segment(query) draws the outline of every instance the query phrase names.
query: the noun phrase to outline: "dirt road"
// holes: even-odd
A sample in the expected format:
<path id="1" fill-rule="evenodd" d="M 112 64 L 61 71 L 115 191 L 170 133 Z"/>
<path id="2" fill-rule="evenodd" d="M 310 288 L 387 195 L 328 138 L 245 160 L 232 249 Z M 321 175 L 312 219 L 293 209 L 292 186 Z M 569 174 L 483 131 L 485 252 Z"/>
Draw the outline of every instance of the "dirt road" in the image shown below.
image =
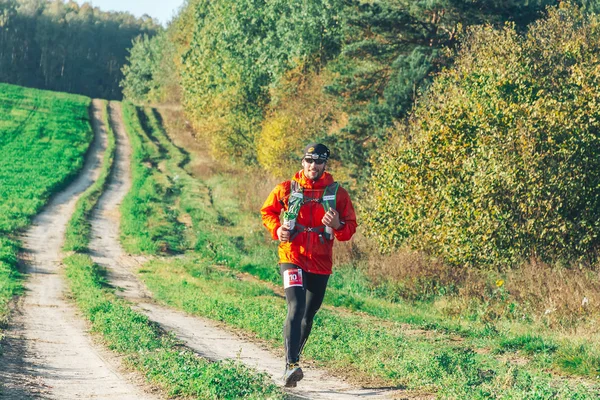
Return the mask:
<path id="1" fill-rule="evenodd" d="M 23 237 L 28 276 L 25 293 L 17 306 L 3 346 L 4 353 L 0 360 L 0 380 L 3 384 L 0 394 L 0 398 L 15 399 L 42 398 L 55 399 L 154 399 L 130 382 L 133 377 L 119 372 L 119 362 L 112 354 L 92 342 L 82 318 L 78 317 L 74 306 L 65 299 L 65 288 L 61 271 L 61 249 L 67 222 L 72 214 L 78 196 L 98 177 L 102 155 L 106 147 L 106 135 L 102 121 L 102 103 L 94 100 L 93 107 L 95 137 L 90 149 L 86 163 L 79 177 L 62 192 L 53 198 L 44 211 L 35 218 L 31 227 Z"/>
<path id="2" fill-rule="evenodd" d="M 189 316 L 182 312 L 158 305 L 150 301 L 149 293 L 136 277 L 135 272 L 140 266 L 138 261 L 124 253 L 118 241 L 119 214 L 118 206 L 131 185 L 130 158 L 127 138 L 121 120 L 119 107 L 112 103 L 111 114 L 114 124 L 113 129 L 117 137 L 117 148 L 115 158 L 115 167 L 108 186 L 92 219 L 93 238 L 90 247 L 94 261 L 108 269 L 110 283 L 122 289 L 116 292 L 137 304 L 136 309 L 144 313 L 152 320 L 158 323 L 166 330 L 172 332 L 200 355 L 213 360 L 220 360 L 228 358 L 239 359 L 246 364 L 270 375 L 277 384 L 281 384 L 280 377 L 282 373 L 283 361 L 256 345 L 224 330 L 211 321 Z M 297 388 L 289 391 L 294 398 L 329 399 L 383 398 L 390 397 L 392 393 L 383 389 L 364 389 L 356 388 L 335 378 L 328 376 L 326 372 L 314 369 L 306 369 L 306 377 Z"/>

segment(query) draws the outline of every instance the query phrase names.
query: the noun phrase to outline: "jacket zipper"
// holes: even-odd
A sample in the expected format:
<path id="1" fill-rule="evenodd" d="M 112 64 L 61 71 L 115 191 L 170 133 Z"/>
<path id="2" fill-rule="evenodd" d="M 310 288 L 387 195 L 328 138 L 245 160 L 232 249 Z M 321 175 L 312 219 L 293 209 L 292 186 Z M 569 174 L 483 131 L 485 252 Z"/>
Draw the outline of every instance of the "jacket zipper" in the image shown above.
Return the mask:
<path id="1" fill-rule="evenodd" d="M 312 258 L 312 236 L 313 236 L 310 232 L 306 232 L 307 244 L 307 258 L 311 268 L 311 270 L 313 266 L 312 263 L 313 263 Z M 311 201 L 307 204 L 309 205 L 310 221 L 309 227 L 310 227 L 314 226 L 314 222 L 313 217 L 314 219 L 313 206 L 314 202 Z M 313 193 L 311 191 L 311 198 L 310 198 L 312 201 L 312 197 Z"/>

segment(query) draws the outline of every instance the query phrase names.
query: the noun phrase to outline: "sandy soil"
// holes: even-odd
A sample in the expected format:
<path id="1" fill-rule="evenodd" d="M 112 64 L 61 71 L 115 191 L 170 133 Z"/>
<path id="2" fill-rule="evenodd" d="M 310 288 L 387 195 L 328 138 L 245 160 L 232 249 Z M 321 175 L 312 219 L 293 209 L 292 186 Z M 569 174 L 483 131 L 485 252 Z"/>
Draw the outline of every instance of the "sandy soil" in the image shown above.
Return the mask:
<path id="1" fill-rule="evenodd" d="M 93 107 L 95 139 L 90 149 L 86 163 L 79 177 L 61 193 L 54 197 L 44 211 L 35 218 L 31 227 L 22 238 L 25 250 L 23 255 L 27 273 L 26 292 L 17 305 L 3 347 L 4 354 L 0 360 L 0 381 L 3 385 L 0 397 L 11 399 L 43 398 L 58 399 L 150 399 L 155 397 L 145 393 L 130 381 L 135 379 L 131 374 L 121 374 L 119 360 L 109 352 L 92 342 L 84 322 L 77 314 L 73 305 L 65 299 L 65 287 L 61 273 L 61 249 L 66 225 L 73 211 L 77 198 L 98 176 L 103 152 L 106 147 L 106 135 L 101 121 L 102 104 L 94 100 Z"/>
<path id="2" fill-rule="evenodd" d="M 122 250 L 118 240 L 119 213 L 117 208 L 131 185 L 131 177 L 129 163 L 130 157 L 127 139 L 120 117 L 120 111 L 117 105 L 111 104 L 111 113 L 114 124 L 113 128 L 118 139 L 114 173 L 107 189 L 101 198 L 92 220 L 93 241 L 89 244 L 94 261 L 106 268 L 111 284 L 119 288 L 118 293 L 136 304 L 136 309 L 142 312 L 166 330 L 172 332 L 188 346 L 199 354 L 211 360 L 238 359 L 246 364 L 270 375 L 275 383 L 281 385 L 280 379 L 284 365 L 283 360 L 254 344 L 227 331 L 211 321 L 187 315 L 182 312 L 153 303 L 147 290 L 137 278 L 135 273 L 141 265 L 140 260 L 129 256 Z M 389 398 L 397 396 L 403 392 L 381 389 L 363 389 L 354 387 L 329 375 L 322 370 L 307 368 L 305 372 L 305 379 L 294 389 L 288 391 L 292 398 L 330 399 L 377 398 Z"/>

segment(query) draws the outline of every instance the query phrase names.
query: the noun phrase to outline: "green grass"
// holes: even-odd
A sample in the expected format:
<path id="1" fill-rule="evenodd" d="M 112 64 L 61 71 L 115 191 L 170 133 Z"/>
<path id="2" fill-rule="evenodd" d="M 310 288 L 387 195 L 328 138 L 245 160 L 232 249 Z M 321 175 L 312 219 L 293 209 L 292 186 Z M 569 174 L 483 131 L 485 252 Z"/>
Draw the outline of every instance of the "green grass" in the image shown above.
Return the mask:
<path id="1" fill-rule="evenodd" d="M 314 331 L 304 354 L 318 365 L 333 371 L 343 371 L 362 381 L 369 381 L 373 384 L 403 387 L 409 390 L 436 392 L 440 397 L 459 398 L 483 398 L 500 394 L 509 398 L 535 398 L 535 394 L 544 393 L 540 398 L 570 398 L 575 395 L 590 399 L 595 397 L 594 390 L 552 378 L 550 374 L 535 369 L 497 360 L 492 354 L 478 354 L 463 343 L 450 341 L 443 338 L 407 334 L 401 324 L 336 309 L 325 308 L 317 314 Z M 286 311 L 285 302 L 267 285 L 261 282 L 246 282 L 238 279 L 233 272 L 214 266 L 211 262 L 195 254 L 184 258 L 155 260 L 147 264 L 141 272 L 144 280 L 157 299 L 191 314 L 210 318 L 251 333 L 275 349 L 281 349 L 281 331 Z"/>
<path id="2" fill-rule="evenodd" d="M 148 381 L 163 388 L 169 396 L 208 399 L 273 399 L 282 398 L 282 394 L 273 384 L 268 382 L 268 377 L 233 361 L 219 362 L 210 362 L 196 355 L 185 347 L 172 336 L 164 333 L 145 316 L 132 310 L 128 303 L 116 297 L 106 284 L 103 272 L 86 253 L 89 242 L 89 218 L 106 183 L 113 165 L 115 144 L 114 133 L 108 128 L 109 145 L 104 157 L 100 177 L 83 195 L 77 206 L 78 210 L 71 219 L 70 226 L 72 238 L 68 249 L 76 251 L 64 259 L 70 291 L 78 306 L 91 323 L 93 331 L 99 333 L 108 348 L 122 355 L 129 366 L 142 372 Z M 108 118 L 104 118 L 108 126 Z"/>
<path id="3" fill-rule="evenodd" d="M 456 398 L 595 398 L 599 392 L 596 386 L 589 387 L 554 377 L 545 371 L 553 367 L 588 376 L 592 369 L 584 370 L 576 366 L 569 370 L 562 367 L 559 356 L 567 344 L 555 345 L 549 338 L 543 338 L 544 347 L 533 339 L 518 341 L 512 333 L 499 331 L 496 326 L 460 320 L 456 321 L 428 313 L 431 309 L 426 302 L 410 302 L 390 296 L 391 291 L 370 282 L 360 268 L 348 264 L 333 275 L 325 302 L 328 306 L 317 314 L 314 333 L 304 355 L 332 371 L 344 371 L 363 381 L 435 392 L 441 397 Z M 165 202 L 164 207 L 177 207 L 180 215 L 188 215 L 190 222 L 185 234 L 189 251 L 185 257 L 152 261 L 143 268 L 142 277 L 159 300 L 193 314 L 205 316 L 249 332 L 277 349 L 281 348 L 281 328 L 285 314 L 285 301 L 274 293 L 272 285 L 279 285 L 275 243 L 267 243 L 258 214 L 243 212 L 238 199 L 234 196 L 236 181 L 229 176 L 217 174 L 205 180 L 193 179 L 181 166 L 182 154 L 168 141 L 162 128 L 149 110 L 144 110 L 144 125 L 148 133 L 140 137 L 158 147 L 160 169 L 154 172 L 165 174 L 163 180 L 176 181 L 179 201 L 175 203 Z M 495 355 L 494 348 L 513 353 L 524 352 L 532 357 L 528 365 L 522 366 Z M 247 272 L 258 278 L 258 283 L 238 279 L 238 272 Z M 412 333 L 404 324 L 430 331 Z M 587 360 L 593 360 L 594 350 L 588 347 Z M 571 357 L 571 364 L 579 361 Z"/>
<path id="4" fill-rule="evenodd" d="M 0 330 L 7 321 L 8 315 L 8 301 L 22 290 L 21 276 L 17 268 L 17 253 L 20 247 L 16 234 L 28 226 L 32 217 L 40 211 L 52 194 L 60 190 L 75 177 L 83 165 L 84 156 L 93 137 L 89 119 L 88 109 L 91 100 L 86 97 L 68 94 L 30 89 L 0 83 L 0 301 Z"/>
<path id="5" fill-rule="evenodd" d="M 17 253 L 19 249 L 19 243 L 15 240 L 4 237 L 0 237 L 0 340 L 3 335 L 2 331 L 8 322 L 9 312 L 8 304 L 12 297 L 22 292 L 22 277 L 17 268 Z"/>
<path id="6" fill-rule="evenodd" d="M 558 346 L 554 343 L 538 335 L 528 333 L 528 334 L 503 339 L 499 343 L 499 347 L 498 352 L 513 351 L 521 350 L 525 353 L 530 355 L 538 353 L 553 353 L 557 350 Z"/>
<path id="7" fill-rule="evenodd" d="M 76 253 L 65 258 L 66 272 L 72 294 L 79 307 L 92 324 L 92 331 L 99 333 L 107 347 L 124 356 L 125 363 L 142 372 L 147 380 L 163 388 L 171 396 L 192 397 L 202 399 L 274 399 L 282 397 L 278 389 L 272 384 L 267 382 L 267 377 L 232 361 L 220 362 L 210 362 L 194 354 L 171 336 L 164 334 L 143 315 L 133 311 L 126 302 L 117 298 L 106 287 L 102 272 L 98 266 L 94 264 L 88 255 Z"/>
<path id="8" fill-rule="evenodd" d="M 391 297 L 388 288 L 372 284 L 361 269 L 353 265 L 337 266 L 328 286 L 324 304 L 367 314 L 388 321 L 407 324 L 413 329 L 423 329 L 448 338 L 457 335 L 461 337 L 466 346 L 477 349 L 496 349 L 504 343 L 515 342 L 529 331 L 537 332 L 539 327 L 532 328 L 527 321 L 511 321 L 499 323 L 461 318 L 451 318 L 436 311 L 431 302 L 411 301 Z M 280 285 L 276 256 L 277 252 L 275 243 L 265 243 L 259 215 L 243 213 L 233 194 L 236 182 L 221 174 L 205 180 L 211 197 L 203 202 L 198 198 L 189 206 L 203 209 L 198 211 L 183 210 L 191 216 L 194 227 L 198 226 L 199 245 L 194 249 L 214 264 L 225 265 L 233 270 L 249 273 L 266 282 L 276 285 Z M 553 369 L 563 373 L 595 378 L 600 376 L 600 345 L 593 343 L 583 346 L 573 346 L 573 337 L 564 338 L 547 328 L 538 333 L 543 342 L 551 346 L 552 351 L 530 351 L 528 347 L 504 347 L 505 351 L 530 356 L 532 363 L 542 370 Z M 229 223 L 224 224 L 220 221 L 223 214 Z"/>
<path id="9" fill-rule="evenodd" d="M 136 107 L 129 103 L 123 102 L 123 119 L 132 145 L 132 174 L 133 184 L 131 189 L 123 201 L 122 206 L 121 236 L 123 245 L 126 250 L 134 253 L 153 254 L 159 252 L 180 252 L 186 247 L 183 238 L 183 225 L 177 221 L 177 211 L 173 205 L 177 190 L 176 183 L 170 180 L 157 169 L 158 165 L 162 158 L 160 147 L 148 138 L 138 118 Z"/>
<path id="10" fill-rule="evenodd" d="M 91 99 L 81 96 L 28 89 L 10 85 L 0 84 L 0 167 L 0 232 L 12 232 L 27 225 L 32 215 L 36 214 L 46 202 L 51 194 L 61 188 L 76 175 L 83 165 L 83 155 L 87 150 L 92 138 L 88 109 Z"/>

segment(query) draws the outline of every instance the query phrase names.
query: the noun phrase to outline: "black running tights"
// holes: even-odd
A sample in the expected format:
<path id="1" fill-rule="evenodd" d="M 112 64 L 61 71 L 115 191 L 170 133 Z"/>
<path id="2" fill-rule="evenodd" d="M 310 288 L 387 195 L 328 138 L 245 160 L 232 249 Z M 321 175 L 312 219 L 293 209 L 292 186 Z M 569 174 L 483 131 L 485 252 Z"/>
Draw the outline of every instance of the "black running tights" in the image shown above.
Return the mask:
<path id="1" fill-rule="evenodd" d="M 303 287 L 299 286 L 288 287 L 285 291 L 288 309 L 287 316 L 284 327 L 284 337 L 286 352 L 286 358 L 288 363 L 297 363 L 311 331 L 314 317 L 323 302 L 329 275 L 314 274 L 303 271 Z M 282 263 L 280 266 L 281 275 L 286 270 L 292 268 L 299 268 L 298 266 L 288 263 Z"/>

